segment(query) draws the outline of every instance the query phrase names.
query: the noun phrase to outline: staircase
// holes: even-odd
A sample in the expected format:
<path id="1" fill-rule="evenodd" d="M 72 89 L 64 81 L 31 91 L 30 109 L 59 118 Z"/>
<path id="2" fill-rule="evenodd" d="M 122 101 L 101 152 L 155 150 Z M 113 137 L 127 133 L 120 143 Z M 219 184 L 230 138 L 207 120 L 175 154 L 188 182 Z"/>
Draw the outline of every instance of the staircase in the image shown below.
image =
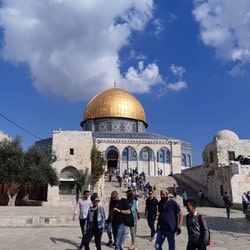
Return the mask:
<path id="1" fill-rule="evenodd" d="M 173 198 L 173 185 L 176 184 L 177 196 L 176 200 L 181 207 L 183 207 L 183 204 L 181 195 L 184 190 L 187 194 L 188 198 L 196 199 L 198 206 L 199 204 L 199 198 L 198 193 L 201 188 L 196 190 L 194 183 L 188 183 L 178 175 L 177 176 L 150 176 L 146 177 L 146 182 L 149 182 L 152 186 L 156 185 L 155 197 L 160 201 L 160 189 L 167 189 L 169 192 L 169 196 Z M 102 199 L 102 204 L 105 208 L 105 211 L 108 211 L 108 207 L 111 191 L 115 190 L 124 198 L 126 197 L 126 193 L 127 189 L 124 182 L 122 183 L 122 187 L 119 187 L 119 184 L 114 177 L 110 183 L 107 179 L 105 181 Z M 138 201 L 139 200 L 140 211 L 144 213 L 145 205 L 145 200 L 142 192 L 137 190 Z M 205 200 L 202 206 L 212 206 L 213 204 L 206 200 Z M 202 190 L 204 193 L 203 189 Z"/>

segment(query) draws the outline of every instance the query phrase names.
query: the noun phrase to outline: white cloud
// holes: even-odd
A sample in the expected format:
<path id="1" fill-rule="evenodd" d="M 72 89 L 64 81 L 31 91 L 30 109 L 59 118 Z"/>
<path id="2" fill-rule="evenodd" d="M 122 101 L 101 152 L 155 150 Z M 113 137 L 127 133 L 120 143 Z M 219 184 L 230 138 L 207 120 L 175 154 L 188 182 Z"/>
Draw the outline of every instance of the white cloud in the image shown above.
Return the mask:
<path id="1" fill-rule="evenodd" d="M 173 64 L 170 66 L 170 69 L 174 75 L 179 76 L 181 79 L 182 77 L 182 76 L 185 72 L 185 71 L 184 67 L 180 66 L 177 66 Z"/>
<path id="2" fill-rule="evenodd" d="M 164 26 L 162 22 L 159 18 L 156 18 L 153 22 L 154 26 L 155 24 L 155 29 L 154 33 L 157 37 L 158 36 L 164 31 Z"/>
<path id="3" fill-rule="evenodd" d="M 184 67 L 182 66 L 177 66 L 173 64 L 169 68 L 173 75 L 177 77 L 178 78 L 176 82 L 172 82 L 164 83 L 160 86 L 160 90 L 158 96 L 159 97 L 160 97 L 170 91 L 173 91 L 177 92 L 182 90 L 188 87 L 187 82 L 183 81 L 182 78 L 183 75 L 186 71 Z"/>
<path id="4" fill-rule="evenodd" d="M 194 0 L 194 6 L 193 15 L 200 25 L 200 36 L 203 43 L 214 48 L 216 52 L 216 56 L 221 59 L 238 63 L 242 66 L 243 65 L 250 62 L 250 22 L 250 0 L 232 0 L 228 1 L 222 0 Z"/>
<path id="5" fill-rule="evenodd" d="M 149 64 L 145 67 L 144 68 L 144 63 L 145 62 L 141 61 L 138 64 L 138 68 L 130 67 L 126 73 L 124 78 L 122 79 L 121 80 L 121 87 L 127 89 L 132 92 L 143 93 L 148 92 L 146 93 L 150 92 L 150 88 L 155 85 L 164 84 L 162 78 L 159 73 L 159 69 L 157 65 L 155 63 Z"/>
<path id="6" fill-rule="evenodd" d="M 170 83 L 167 85 L 167 89 L 174 91 L 179 91 L 183 89 L 183 88 L 187 88 L 187 83 L 183 81 L 179 81 L 174 83 Z"/>
<path id="7" fill-rule="evenodd" d="M 113 0 L 76 0 L 72 1 L 64 0 L 27 0 L 23 1 L 17 0 L 2 0 L 2 7 L 0 11 L 0 24 L 4 33 L 4 43 L 1 49 L 1 57 L 14 63 L 28 63 L 35 86 L 39 91 L 50 92 L 73 100 L 88 99 L 99 91 L 112 86 L 115 79 L 119 80 L 117 84 L 130 91 L 139 92 L 148 92 L 151 86 L 163 83 L 157 63 L 152 63 L 145 66 L 141 61 L 136 69 L 131 66 L 125 74 L 120 75 L 119 52 L 121 48 L 129 43 L 132 30 L 142 31 L 148 21 L 152 19 L 153 7 L 153 0 L 125 0 L 121 1 Z"/>

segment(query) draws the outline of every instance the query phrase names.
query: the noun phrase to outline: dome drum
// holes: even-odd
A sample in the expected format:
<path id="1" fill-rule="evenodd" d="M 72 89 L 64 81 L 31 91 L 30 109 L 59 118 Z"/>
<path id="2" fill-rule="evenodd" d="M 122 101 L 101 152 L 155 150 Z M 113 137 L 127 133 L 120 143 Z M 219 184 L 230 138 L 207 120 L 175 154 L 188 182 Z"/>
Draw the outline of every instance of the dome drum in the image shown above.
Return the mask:
<path id="1" fill-rule="evenodd" d="M 102 132 L 121 132 L 132 133 L 145 132 L 145 126 L 143 122 L 135 120 L 122 118 L 111 118 L 107 119 L 95 119 L 87 120 L 83 125 L 83 130 L 87 131 Z"/>

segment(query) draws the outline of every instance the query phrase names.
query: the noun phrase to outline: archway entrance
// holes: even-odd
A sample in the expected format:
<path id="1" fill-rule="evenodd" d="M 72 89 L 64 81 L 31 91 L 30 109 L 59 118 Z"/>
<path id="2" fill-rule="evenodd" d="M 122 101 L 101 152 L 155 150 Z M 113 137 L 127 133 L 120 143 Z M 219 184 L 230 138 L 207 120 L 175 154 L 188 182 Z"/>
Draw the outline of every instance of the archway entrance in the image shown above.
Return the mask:
<path id="1" fill-rule="evenodd" d="M 118 172 L 119 175 L 119 171 L 118 156 L 119 158 L 118 150 L 114 147 L 110 147 L 109 149 L 108 147 L 107 154 L 107 169 L 111 171 L 115 176 Z"/>

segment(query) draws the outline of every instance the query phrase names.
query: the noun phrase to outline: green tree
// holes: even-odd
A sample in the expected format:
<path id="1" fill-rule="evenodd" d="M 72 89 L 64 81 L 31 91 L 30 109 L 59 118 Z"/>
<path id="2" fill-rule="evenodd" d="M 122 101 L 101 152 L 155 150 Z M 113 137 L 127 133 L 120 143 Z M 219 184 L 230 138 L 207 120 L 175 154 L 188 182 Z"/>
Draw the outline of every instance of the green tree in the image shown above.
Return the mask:
<path id="1" fill-rule="evenodd" d="M 82 170 L 82 169 L 78 171 L 77 171 L 76 175 L 73 176 L 74 180 L 75 178 L 76 188 L 76 200 L 80 199 L 79 198 L 79 194 L 82 194 L 84 190 L 82 189 L 87 189 L 88 186 L 91 182 L 91 177 L 88 172 L 88 169 Z"/>
<path id="2" fill-rule="evenodd" d="M 16 197 L 23 185 L 27 183 L 40 185 L 41 186 L 47 186 L 49 183 L 51 186 L 58 185 L 58 178 L 55 169 L 53 169 L 51 165 L 52 161 L 52 157 L 42 152 L 38 147 L 34 146 L 30 147 L 27 152 L 24 152 L 21 146 L 21 140 L 19 136 L 12 141 L 6 140 L 0 142 L 0 184 L 8 184 L 8 190 L 7 194 L 9 198 L 8 206 L 14 206 L 15 204 Z M 18 184 L 18 188 L 13 194 L 11 187 L 14 184 Z"/>
<path id="3" fill-rule="evenodd" d="M 30 146 L 24 156 L 24 165 L 23 174 L 25 177 L 25 181 L 28 182 L 42 186 L 46 186 L 49 184 L 52 186 L 57 186 L 59 183 L 57 174 L 56 169 L 52 168 L 53 159 L 52 155 L 46 153 L 42 151 L 39 147 L 35 146 Z"/>
<path id="4" fill-rule="evenodd" d="M 101 150 L 100 152 L 94 144 L 91 151 L 91 183 L 93 188 L 95 185 L 99 180 L 102 176 L 105 170 L 104 167 L 106 163 L 106 161 L 103 156 Z"/>

